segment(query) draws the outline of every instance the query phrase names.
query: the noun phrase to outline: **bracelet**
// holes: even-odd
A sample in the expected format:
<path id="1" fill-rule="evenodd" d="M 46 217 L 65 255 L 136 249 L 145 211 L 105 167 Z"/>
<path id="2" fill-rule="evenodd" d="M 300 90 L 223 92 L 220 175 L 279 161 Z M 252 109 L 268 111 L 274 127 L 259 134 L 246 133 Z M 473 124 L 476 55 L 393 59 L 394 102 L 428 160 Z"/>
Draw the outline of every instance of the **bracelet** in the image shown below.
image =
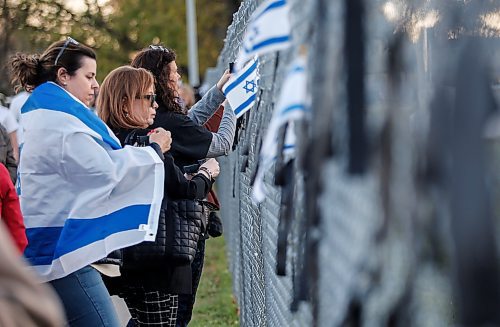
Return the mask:
<path id="1" fill-rule="evenodd" d="M 213 176 L 212 172 L 206 167 L 204 166 L 202 166 L 198 168 L 200 169 L 198 170 L 206 172 L 208 174 L 210 179 L 212 180 L 214 179 Z"/>

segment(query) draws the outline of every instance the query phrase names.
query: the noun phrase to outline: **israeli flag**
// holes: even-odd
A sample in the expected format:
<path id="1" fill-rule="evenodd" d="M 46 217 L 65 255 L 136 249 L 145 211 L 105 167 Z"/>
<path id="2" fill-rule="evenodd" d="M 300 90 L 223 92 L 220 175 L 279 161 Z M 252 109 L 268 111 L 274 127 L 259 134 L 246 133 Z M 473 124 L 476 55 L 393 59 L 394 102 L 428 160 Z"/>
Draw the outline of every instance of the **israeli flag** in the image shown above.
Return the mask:
<path id="1" fill-rule="evenodd" d="M 290 46 L 291 42 L 291 29 L 289 19 L 289 6 L 287 0 L 268 0 L 259 6 L 252 15 L 245 33 L 242 46 L 239 52 L 236 62 L 236 70 L 239 70 L 245 63 L 256 55 L 261 55 L 269 52 L 281 50 Z"/>
<path id="2" fill-rule="evenodd" d="M 246 66 L 232 77 L 224 86 L 222 90 L 234 111 L 237 118 L 241 117 L 244 113 L 253 107 L 255 102 L 259 84 L 258 66 L 259 62 L 257 58 L 252 59 Z"/>
<path id="3" fill-rule="evenodd" d="M 123 149 L 118 140 L 104 123 L 81 102 L 56 84 L 50 82 L 38 86 L 22 108 L 22 116 L 25 133 L 19 168 L 21 209 L 23 213 L 29 243 L 24 254 L 44 282 L 61 278 L 104 257 L 112 251 L 145 241 L 154 241 L 156 234 L 164 184 L 164 170 L 162 161 L 151 147 L 136 148 L 128 146 Z"/>
<path id="4" fill-rule="evenodd" d="M 304 56 L 300 56 L 289 66 L 279 98 L 274 110 L 270 123 L 263 141 L 259 157 L 259 166 L 252 189 L 252 198 L 257 203 L 262 202 L 265 198 L 267 192 L 263 180 L 265 172 L 269 170 L 276 159 L 278 149 L 278 133 L 280 128 L 288 122 L 283 148 L 278 150 L 283 152 L 285 163 L 295 157 L 296 143 L 295 127 L 294 122 L 309 116 L 310 111 L 309 107 L 310 97 L 307 91 L 307 83 L 306 60 Z"/>

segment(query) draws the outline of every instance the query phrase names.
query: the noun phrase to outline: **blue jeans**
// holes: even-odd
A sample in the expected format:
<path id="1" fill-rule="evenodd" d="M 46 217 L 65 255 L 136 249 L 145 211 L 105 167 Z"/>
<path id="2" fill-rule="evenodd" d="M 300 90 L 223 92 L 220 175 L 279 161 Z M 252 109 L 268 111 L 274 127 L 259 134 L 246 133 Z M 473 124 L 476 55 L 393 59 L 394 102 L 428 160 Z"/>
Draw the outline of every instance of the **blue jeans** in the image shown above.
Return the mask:
<path id="1" fill-rule="evenodd" d="M 69 325 L 73 327 L 101 326 L 112 327 L 119 327 L 120 323 L 110 296 L 102 280 L 100 273 L 90 266 L 87 266 L 63 278 L 51 281 L 50 283 L 58 294 L 63 304 Z"/>

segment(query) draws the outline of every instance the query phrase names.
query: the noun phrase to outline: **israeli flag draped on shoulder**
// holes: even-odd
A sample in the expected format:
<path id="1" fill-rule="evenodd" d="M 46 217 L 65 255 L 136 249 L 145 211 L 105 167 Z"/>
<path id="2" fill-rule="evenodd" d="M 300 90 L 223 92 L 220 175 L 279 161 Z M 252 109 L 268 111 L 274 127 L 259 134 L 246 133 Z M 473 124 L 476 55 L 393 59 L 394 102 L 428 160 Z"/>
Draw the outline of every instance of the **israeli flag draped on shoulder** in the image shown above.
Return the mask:
<path id="1" fill-rule="evenodd" d="M 19 168 L 21 206 L 24 217 L 29 244 L 24 254 L 44 281 L 61 278 L 104 257 L 112 251 L 139 243 L 146 240 L 151 241 L 155 239 L 164 185 L 164 174 L 163 163 L 152 147 L 137 148 L 128 146 L 123 149 L 118 140 L 104 123 L 81 102 L 56 84 L 49 82 L 37 87 L 22 108 L 23 123 L 25 134 Z"/>
<path id="2" fill-rule="evenodd" d="M 288 122 L 283 147 L 280 151 L 283 152 L 285 163 L 295 157 L 296 145 L 296 139 L 294 122 L 300 119 L 307 118 L 310 111 L 309 107 L 310 99 L 307 90 L 307 81 L 306 60 L 304 56 L 300 56 L 292 62 L 287 72 L 278 101 L 275 107 L 270 123 L 263 141 L 259 157 L 259 166 L 252 188 L 252 197 L 255 202 L 259 203 L 263 201 L 266 195 L 265 185 L 263 184 L 264 173 L 269 170 L 276 159 L 278 149 L 278 130 Z"/>
<path id="3" fill-rule="evenodd" d="M 252 59 L 246 66 L 232 77 L 224 86 L 222 90 L 234 111 L 237 119 L 243 115 L 243 114 L 254 106 L 259 85 L 259 81 L 258 68 L 259 62 L 257 58 Z"/>
<path id="4" fill-rule="evenodd" d="M 245 63 L 256 55 L 259 55 L 270 52 L 284 49 L 290 46 L 291 42 L 291 29 L 289 19 L 289 5 L 287 0 L 268 0 L 261 4 L 254 12 L 251 17 L 244 36 L 243 43 L 236 60 L 236 71 L 240 70 Z"/>

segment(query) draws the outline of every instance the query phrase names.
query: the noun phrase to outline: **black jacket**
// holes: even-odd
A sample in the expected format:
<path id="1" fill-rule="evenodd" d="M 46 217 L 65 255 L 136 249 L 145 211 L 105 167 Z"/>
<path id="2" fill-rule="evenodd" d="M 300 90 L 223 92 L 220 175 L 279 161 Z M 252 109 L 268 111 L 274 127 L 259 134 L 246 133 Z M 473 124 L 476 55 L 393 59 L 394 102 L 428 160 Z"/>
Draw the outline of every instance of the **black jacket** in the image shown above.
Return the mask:
<path id="1" fill-rule="evenodd" d="M 160 106 L 157 110 L 155 120 L 151 128 L 161 127 L 171 132 L 172 138 L 172 143 L 170 153 L 175 159 L 175 162 L 182 170 L 184 166 L 194 164 L 200 160 L 206 158 L 213 137 L 212 132 L 208 131 L 205 127 L 196 124 L 187 116 L 183 114 L 168 111 L 159 103 Z"/>
<path id="2" fill-rule="evenodd" d="M 176 294 L 188 294 L 192 292 L 191 269 L 191 265 L 179 265 L 172 263 L 171 266 L 158 269 L 134 267 L 127 266 L 127 250 L 125 250 L 125 264 L 121 270 L 122 277 L 110 278 L 105 278 L 106 283 L 111 293 L 120 294 L 120 289 L 123 285 L 134 286 L 141 286 L 147 289 L 156 290 L 161 289 Z M 175 163 L 171 154 L 167 152 L 164 156 L 165 182 L 164 189 L 164 200 L 162 204 L 162 215 L 167 214 L 166 201 L 166 197 L 173 199 L 202 199 L 206 197 L 212 185 L 212 181 L 201 174 L 195 175 L 191 180 L 187 180 L 184 175 Z M 118 130 L 116 134 L 122 145 L 125 145 L 125 139 L 130 144 L 138 143 L 142 145 L 140 140 L 142 136 L 146 135 L 149 130 Z M 162 243 L 166 238 L 166 232 L 165 225 L 158 230 L 155 242 Z"/>

